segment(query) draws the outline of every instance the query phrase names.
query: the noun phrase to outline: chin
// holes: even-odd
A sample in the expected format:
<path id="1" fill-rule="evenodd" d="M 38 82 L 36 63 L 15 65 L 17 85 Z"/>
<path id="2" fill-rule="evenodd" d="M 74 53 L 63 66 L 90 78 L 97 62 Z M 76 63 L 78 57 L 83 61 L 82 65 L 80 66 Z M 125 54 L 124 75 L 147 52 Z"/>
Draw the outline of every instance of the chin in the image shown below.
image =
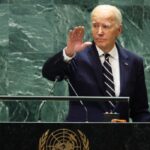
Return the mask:
<path id="1" fill-rule="evenodd" d="M 100 49 L 105 50 L 106 48 L 104 45 L 97 43 L 96 44 Z"/>

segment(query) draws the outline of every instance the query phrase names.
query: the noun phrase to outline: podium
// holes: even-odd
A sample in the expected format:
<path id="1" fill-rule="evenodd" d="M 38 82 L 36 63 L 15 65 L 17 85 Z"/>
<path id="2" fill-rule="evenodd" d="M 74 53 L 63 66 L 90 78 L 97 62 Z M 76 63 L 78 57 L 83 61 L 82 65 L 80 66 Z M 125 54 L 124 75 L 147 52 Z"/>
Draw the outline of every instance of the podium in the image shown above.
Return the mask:
<path id="1" fill-rule="evenodd" d="M 102 122 L 111 122 L 112 119 L 123 119 L 128 121 L 129 115 L 129 97 L 104 97 L 86 96 L 4 96 L 6 95 L 2 96 L 1 94 L 0 99 L 0 100 L 4 101 L 8 101 L 12 103 L 16 101 L 20 102 L 23 101 L 28 101 L 30 104 L 30 101 L 34 101 L 35 100 L 40 102 L 40 104 L 38 110 L 39 110 L 37 116 L 38 114 L 39 121 L 41 117 L 41 111 L 47 101 L 54 101 L 52 100 L 59 101 L 80 101 L 82 105 L 85 112 L 86 113 L 88 112 L 87 108 L 82 103 L 88 101 L 90 106 L 90 102 L 91 102 L 95 101 L 101 103 L 106 103 L 106 102 L 110 105 L 112 105 L 112 103 L 115 103 L 115 106 L 113 106 L 114 108 L 113 108 L 114 110 L 108 112 L 104 112 L 103 118 Z M 122 114 L 120 113 L 119 115 L 119 111 L 121 112 L 123 110 L 120 110 L 115 109 L 119 107 L 117 106 L 121 106 L 124 110 L 125 107 L 125 109 L 124 113 L 126 113 L 126 117 L 124 118 L 120 118 L 120 114 L 122 117 Z M 88 121 L 88 117 L 86 116 L 87 117 L 86 121 Z"/>
<path id="2" fill-rule="evenodd" d="M 60 149 L 62 150 L 66 148 L 68 150 L 84 150 L 82 149 L 88 150 L 107 149 L 105 150 L 116 149 L 122 150 L 127 149 L 139 149 L 139 144 L 148 148 L 144 150 L 148 150 L 150 147 L 149 139 L 147 135 L 150 135 L 150 128 L 149 124 L 143 124 L 121 123 L 110 123 L 106 122 L 100 123 L 90 123 L 84 122 L 80 123 L 46 122 L 6 122 L 0 122 L 0 145 L 1 149 L 6 150 L 10 150 L 8 149 L 14 150 L 18 149 L 25 150 L 49 150 Z M 43 100 L 40 106 L 42 108 L 45 101 L 58 100 L 71 100 L 69 101 L 76 100 L 84 100 L 91 101 L 89 100 L 100 101 L 113 101 L 117 102 L 118 101 L 124 103 L 129 103 L 129 98 L 127 97 L 108 98 L 104 97 L 79 97 L 57 96 L 0 96 L 0 101 L 2 102 L 11 101 L 12 103 L 16 101 L 20 101 Z M 135 142 L 135 137 L 138 143 Z M 140 139 L 145 139 L 144 141 Z M 137 134 L 140 133 L 140 136 Z"/>

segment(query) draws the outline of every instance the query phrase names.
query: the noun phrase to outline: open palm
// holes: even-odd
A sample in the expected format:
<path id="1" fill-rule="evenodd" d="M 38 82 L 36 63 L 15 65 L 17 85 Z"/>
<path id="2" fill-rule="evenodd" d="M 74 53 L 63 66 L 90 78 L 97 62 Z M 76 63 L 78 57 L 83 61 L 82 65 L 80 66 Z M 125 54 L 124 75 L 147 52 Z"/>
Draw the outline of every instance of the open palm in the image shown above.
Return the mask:
<path id="1" fill-rule="evenodd" d="M 84 32 L 84 28 L 83 26 L 80 26 L 76 27 L 72 30 L 69 31 L 67 43 L 67 47 L 66 51 L 65 51 L 68 56 L 72 56 L 77 52 L 81 51 L 86 47 L 92 44 L 90 43 L 92 42 L 83 42 Z"/>

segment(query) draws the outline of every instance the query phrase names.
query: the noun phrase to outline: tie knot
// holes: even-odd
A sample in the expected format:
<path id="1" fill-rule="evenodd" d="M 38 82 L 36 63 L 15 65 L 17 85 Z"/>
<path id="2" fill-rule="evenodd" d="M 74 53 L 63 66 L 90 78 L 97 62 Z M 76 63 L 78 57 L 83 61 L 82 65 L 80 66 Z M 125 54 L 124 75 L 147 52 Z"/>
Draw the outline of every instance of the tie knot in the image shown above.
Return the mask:
<path id="1" fill-rule="evenodd" d="M 110 54 L 106 53 L 105 55 L 104 53 L 105 59 L 106 60 L 108 60 L 110 56 Z"/>

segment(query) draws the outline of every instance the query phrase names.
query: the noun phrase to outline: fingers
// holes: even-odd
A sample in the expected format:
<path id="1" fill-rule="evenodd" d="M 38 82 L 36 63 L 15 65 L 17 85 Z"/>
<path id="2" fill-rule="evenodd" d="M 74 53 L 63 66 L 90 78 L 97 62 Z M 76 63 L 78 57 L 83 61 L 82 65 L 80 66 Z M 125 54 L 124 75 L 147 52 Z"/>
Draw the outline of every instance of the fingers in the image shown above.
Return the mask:
<path id="1" fill-rule="evenodd" d="M 78 26 L 76 27 L 72 30 L 69 31 L 68 38 L 71 40 L 82 40 L 84 36 L 84 26 Z"/>
<path id="2" fill-rule="evenodd" d="M 75 27 L 74 32 L 74 36 L 79 39 L 82 39 L 84 35 L 84 27 L 82 26 L 77 26 L 79 27 Z"/>
<path id="3" fill-rule="evenodd" d="M 72 38 L 73 30 L 70 30 L 68 34 L 68 40 L 71 40 Z"/>
<path id="4" fill-rule="evenodd" d="M 128 120 L 120 119 L 112 119 L 111 122 L 118 123 L 116 122 L 121 123 L 126 123 L 127 121 Z"/>
<path id="5" fill-rule="evenodd" d="M 82 49 L 86 48 L 87 47 L 92 45 L 92 42 L 84 42 L 82 45 Z"/>
<path id="6" fill-rule="evenodd" d="M 66 53 L 70 55 L 67 56 L 72 55 L 73 55 L 73 54 L 82 50 L 87 46 L 91 44 L 87 43 L 83 43 L 84 31 L 84 26 L 79 26 L 77 27 L 76 27 L 69 31 L 68 36 L 67 42 L 67 46 Z"/>
<path id="7" fill-rule="evenodd" d="M 93 45 L 92 44 L 92 42 L 91 42 L 87 41 L 89 42 L 85 42 L 84 41 L 85 47 Z"/>

